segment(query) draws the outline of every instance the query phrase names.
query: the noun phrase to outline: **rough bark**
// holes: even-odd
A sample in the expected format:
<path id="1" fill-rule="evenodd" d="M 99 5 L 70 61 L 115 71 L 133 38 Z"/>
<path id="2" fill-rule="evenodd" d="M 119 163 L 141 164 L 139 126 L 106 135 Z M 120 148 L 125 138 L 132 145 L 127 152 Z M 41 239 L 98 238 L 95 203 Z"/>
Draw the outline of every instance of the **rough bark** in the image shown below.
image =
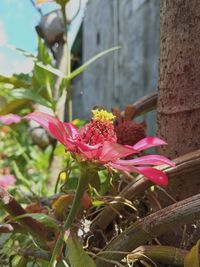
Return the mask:
<path id="1" fill-rule="evenodd" d="M 161 0 L 160 12 L 160 71 L 158 97 L 158 118 L 157 123 L 159 136 L 163 137 L 170 145 L 160 148 L 160 151 L 165 154 L 174 158 L 194 150 L 200 148 L 200 118 L 199 114 L 200 110 L 200 90 L 199 86 L 200 82 L 200 52 L 199 48 L 200 38 L 200 0 L 181 0 L 173 1 Z"/>
<path id="2" fill-rule="evenodd" d="M 159 152 L 173 158 L 200 148 L 200 118 L 199 114 L 200 110 L 200 91 L 199 87 L 200 81 L 200 52 L 199 48 L 200 36 L 200 1 L 196 0 L 181 0 L 173 1 L 161 0 L 160 11 L 160 68 L 157 110 L 158 114 L 157 121 L 158 135 L 167 141 L 168 146 L 164 146 L 158 149 Z M 170 184 L 167 189 L 168 193 L 174 197 L 177 201 L 184 199 L 200 192 L 199 170 L 194 170 L 187 175 L 179 174 L 176 179 L 170 181 Z M 183 237 L 181 231 L 179 234 L 177 231 L 163 237 L 162 243 L 173 245 L 179 245 Z M 185 247 L 190 247 L 197 237 L 197 232 L 192 236 L 194 229 L 189 228 L 188 235 L 184 239 Z M 159 199 L 162 205 L 166 206 L 170 204 L 161 193 Z M 191 242 L 188 241 L 190 238 Z"/>

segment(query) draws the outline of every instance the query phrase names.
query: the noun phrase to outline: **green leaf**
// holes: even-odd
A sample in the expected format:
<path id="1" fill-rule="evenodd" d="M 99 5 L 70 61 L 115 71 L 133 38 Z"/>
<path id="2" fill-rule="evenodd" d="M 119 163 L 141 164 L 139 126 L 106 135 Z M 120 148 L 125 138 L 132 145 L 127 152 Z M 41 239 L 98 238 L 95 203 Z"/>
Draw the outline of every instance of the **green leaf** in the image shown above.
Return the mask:
<path id="1" fill-rule="evenodd" d="M 41 62 L 36 61 L 38 62 L 35 63 L 42 68 L 45 68 L 43 69 L 47 70 L 55 75 L 67 80 L 70 80 L 77 76 L 79 74 L 83 72 L 90 64 L 94 62 L 98 59 L 107 54 L 116 50 L 120 49 L 120 47 L 113 47 L 98 54 L 89 60 L 81 66 L 74 71 L 68 76 L 67 76 L 58 69 L 55 68 L 50 65 L 46 65 Z"/>
<path id="2" fill-rule="evenodd" d="M 92 176 L 91 178 L 90 176 L 90 185 L 96 189 L 98 192 L 100 188 L 100 180 L 98 172 L 94 172 Z"/>
<path id="3" fill-rule="evenodd" d="M 25 187 L 31 192 L 32 192 L 31 186 L 27 180 L 21 172 L 15 160 L 14 162 L 13 160 L 12 165 L 13 169 L 17 178 L 19 179 L 17 180 L 20 180 Z"/>
<path id="4" fill-rule="evenodd" d="M 76 267 L 96 267 L 96 266 L 92 258 L 85 252 L 80 243 L 76 237 L 69 237 L 66 242 L 67 244 L 68 252 L 68 256 L 67 254 L 71 266 Z"/>
<path id="5" fill-rule="evenodd" d="M 199 257 L 200 245 L 200 239 L 196 244 L 190 251 L 186 256 L 184 260 L 184 267 L 199 267 L 200 265 Z"/>
<path id="6" fill-rule="evenodd" d="M 56 220 L 49 216 L 45 214 L 41 213 L 26 213 L 28 214 L 24 214 L 13 218 L 15 220 L 19 220 L 25 218 L 30 217 L 40 222 L 49 227 L 54 229 L 57 228 L 57 224 Z"/>
<path id="7" fill-rule="evenodd" d="M 45 106 L 50 107 L 52 106 L 52 104 L 41 96 L 41 95 L 37 93 L 32 90 L 28 89 L 20 88 L 21 89 L 16 89 L 11 91 L 11 95 L 16 98 L 19 99 L 26 99 L 31 100 L 35 102 Z"/>
<path id="8" fill-rule="evenodd" d="M 92 201 L 92 205 L 96 207 L 104 205 L 106 203 L 103 201 L 97 200 L 93 200 L 95 201 Z"/>
<path id="9" fill-rule="evenodd" d="M 41 68 L 42 68 L 56 75 L 57 76 L 64 78 L 67 78 L 62 72 L 55 68 L 50 65 L 49 59 L 46 58 L 47 60 L 48 61 L 44 60 L 44 52 L 42 56 L 42 52 L 40 51 L 41 47 L 41 43 L 39 39 L 39 44 L 38 48 L 39 54 L 38 56 L 39 58 L 36 57 L 32 54 L 24 50 L 13 46 L 9 46 L 10 48 L 15 50 L 19 52 L 24 55 L 24 56 L 32 59 L 35 63 L 37 65 Z M 48 64 L 45 63 L 48 62 Z M 46 55 L 46 52 L 45 53 Z"/>
<path id="10" fill-rule="evenodd" d="M 16 76 L 16 75 L 11 76 L 13 77 L 9 77 L 1 75 L 0 76 L 0 83 L 10 84 L 13 85 L 14 88 L 19 88 L 21 87 L 26 88 L 30 88 L 31 85 L 29 81 L 26 81 L 26 80 Z"/>
<path id="11" fill-rule="evenodd" d="M 98 59 L 107 54 L 116 50 L 120 49 L 120 47 L 118 46 L 116 47 L 114 47 L 104 51 L 96 55 L 85 63 L 70 74 L 70 75 L 66 78 L 70 80 L 71 79 L 72 79 L 85 70 L 90 64 L 94 62 Z"/>
<path id="12" fill-rule="evenodd" d="M 36 64 L 38 66 L 41 68 L 42 68 L 52 73 L 57 76 L 61 77 L 62 78 L 67 78 L 67 76 L 60 71 L 61 70 L 55 68 L 48 64 L 49 65 L 46 65 L 39 61 L 37 61 Z"/>

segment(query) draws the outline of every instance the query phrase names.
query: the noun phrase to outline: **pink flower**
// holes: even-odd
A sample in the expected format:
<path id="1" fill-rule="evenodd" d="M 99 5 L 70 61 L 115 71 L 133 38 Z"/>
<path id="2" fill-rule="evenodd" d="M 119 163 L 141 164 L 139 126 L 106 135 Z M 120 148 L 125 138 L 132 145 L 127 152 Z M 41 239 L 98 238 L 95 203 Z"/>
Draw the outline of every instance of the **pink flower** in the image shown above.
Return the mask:
<path id="1" fill-rule="evenodd" d="M 19 123 L 22 119 L 21 117 L 15 114 L 9 113 L 11 114 L 1 115 L 0 116 L 0 122 L 4 123 L 5 124 L 9 125 L 13 123 Z"/>
<path id="2" fill-rule="evenodd" d="M 2 187 L 6 189 L 10 186 L 15 184 L 16 183 L 16 179 L 15 176 L 11 175 L 0 175 L 0 187 Z"/>
<path id="3" fill-rule="evenodd" d="M 112 121 L 114 117 L 111 113 L 109 113 L 104 110 L 98 111 L 98 110 L 93 111 L 94 117 L 89 123 L 79 130 L 75 126 L 70 123 L 63 123 L 53 116 L 39 112 L 34 112 L 25 116 L 25 119 L 34 120 L 46 129 L 76 157 L 85 161 L 90 161 L 98 165 L 103 165 L 109 169 L 115 169 L 120 171 L 141 173 L 156 184 L 166 186 L 168 183 L 168 177 L 161 171 L 150 166 L 152 165 L 161 165 L 165 164 L 170 166 L 174 166 L 174 163 L 165 157 L 157 155 L 148 155 L 132 159 L 124 159 L 125 157 L 136 154 L 145 149 L 166 144 L 163 140 L 155 137 L 148 137 L 141 140 L 133 146 L 123 145 L 118 144 Z"/>

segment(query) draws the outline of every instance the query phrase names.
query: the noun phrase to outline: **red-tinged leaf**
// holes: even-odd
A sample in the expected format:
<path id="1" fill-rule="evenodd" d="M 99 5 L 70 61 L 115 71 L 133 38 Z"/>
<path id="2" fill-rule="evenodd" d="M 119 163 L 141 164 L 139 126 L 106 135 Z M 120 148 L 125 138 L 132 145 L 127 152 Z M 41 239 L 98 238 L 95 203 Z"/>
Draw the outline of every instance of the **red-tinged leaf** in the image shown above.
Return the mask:
<path id="1" fill-rule="evenodd" d="M 74 195 L 72 194 L 64 194 L 66 195 L 62 195 L 55 200 L 53 201 L 52 206 L 54 208 L 56 217 L 59 219 L 63 219 L 66 215 L 70 205 L 72 204 L 74 197 Z"/>
<path id="2" fill-rule="evenodd" d="M 57 221 L 53 218 L 47 215 L 48 214 L 38 213 L 28 213 L 12 218 L 14 220 L 19 220 L 25 218 L 30 217 L 34 219 L 51 228 L 56 229 L 57 227 Z"/>

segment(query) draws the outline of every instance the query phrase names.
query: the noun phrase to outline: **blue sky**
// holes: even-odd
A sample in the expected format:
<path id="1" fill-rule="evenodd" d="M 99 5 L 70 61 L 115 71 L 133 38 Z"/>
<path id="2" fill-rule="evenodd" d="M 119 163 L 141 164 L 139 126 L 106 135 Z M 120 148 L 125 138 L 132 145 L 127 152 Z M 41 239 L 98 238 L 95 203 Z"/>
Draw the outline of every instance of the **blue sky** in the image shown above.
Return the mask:
<path id="1" fill-rule="evenodd" d="M 35 27 L 40 20 L 40 15 L 37 11 L 32 4 L 30 0 L 1 0 L 0 3 L 0 74 L 9 75 L 13 73 L 28 72 L 31 70 L 33 64 L 29 59 L 25 58 L 17 52 L 7 47 L 7 45 L 13 45 L 17 47 L 28 51 L 32 53 L 35 53 L 37 49 L 37 35 L 35 31 Z M 50 3 L 41 6 L 44 15 L 45 14 L 54 9 L 58 7 L 55 3 Z M 75 28 L 79 25 L 81 14 L 74 22 L 70 29 L 71 33 L 75 32 Z M 75 11 L 77 8 L 77 0 L 71 0 L 71 5 L 70 9 Z M 81 1 L 85 3 L 85 0 Z"/>

